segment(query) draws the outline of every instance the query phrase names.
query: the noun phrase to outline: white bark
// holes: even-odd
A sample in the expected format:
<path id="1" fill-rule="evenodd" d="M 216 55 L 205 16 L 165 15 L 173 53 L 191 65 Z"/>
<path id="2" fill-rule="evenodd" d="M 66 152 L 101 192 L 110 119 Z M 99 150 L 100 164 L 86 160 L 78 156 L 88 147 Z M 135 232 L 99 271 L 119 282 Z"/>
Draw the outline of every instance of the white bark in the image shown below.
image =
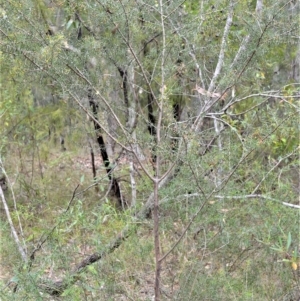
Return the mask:
<path id="1" fill-rule="evenodd" d="M 23 248 L 18 236 L 17 232 L 14 226 L 13 222 L 11 218 L 10 211 L 7 204 L 3 191 L 1 185 L 0 188 L 0 195 L 4 208 L 7 218 L 11 231 L 12 235 L 17 246 L 20 254 L 24 262 L 28 261 L 27 260 L 27 257 L 24 249 Z"/>
<path id="2" fill-rule="evenodd" d="M 246 49 L 246 45 L 247 45 L 250 39 L 250 35 L 247 35 L 243 40 L 241 43 L 241 44 L 237 53 L 229 69 L 231 70 L 233 68 L 240 58 L 241 54 L 243 54 L 243 53 Z"/>
<path id="3" fill-rule="evenodd" d="M 223 64 L 224 64 L 224 58 L 226 47 L 229 32 L 232 22 L 233 19 L 234 5 L 232 1 L 229 6 L 229 10 L 225 26 L 223 35 L 217 64 L 211 81 L 208 89 L 208 93 L 212 93 L 215 88 L 216 82 L 221 72 Z M 197 117 L 194 123 L 194 128 L 196 132 L 198 131 L 201 124 L 202 114 L 204 112 L 211 106 L 211 101 L 207 101 L 204 106 L 204 107 L 199 109 L 197 113 Z"/>
<path id="4" fill-rule="evenodd" d="M 263 7 L 263 0 L 257 0 L 256 5 L 256 10 L 255 10 L 258 15 L 260 15 L 262 11 Z"/>
<path id="5" fill-rule="evenodd" d="M 233 14 L 234 10 L 233 11 L 234 6 L 232 2 L 229 7 L 229 10 L 226 22 L 222 39 L 220 51 L 216 68 L 212 79 L 209 86 L 208 91 L 211 92 L 214 90 L 216 81 L 219 76 L 224 62 L 224 58 L 229 30 L 231 26 L 233 18 Z"/>
<path id="6" fill-rule="evenodd" d="M 245 199 L 256 198 L 260 198 L 273 201 L 279 202 L 283 205 L 291 208 L 300 209 L 300 205 L 291 204 L 286 202 L 279 201 L 273 198 L 267 197 L 263 195 L 257 194 L 250 194 L 250 195 L 232 196 L 226 196 L 216 195 L 215 198 L 220 199 Z"/>
<path id="7" fill-rule="evenodd" d="M 216 82 L 221 72 L 224 63 L 224 59 L 227 41 L 230 28 L 232 23 L 234 10 L 234 5 L 232 1 L 229 6 L 229 10 L 225 26 L 223 35 L 217 64 L 211 81 L 208 90 L 208 95 L 214 95 L 211 93 L 215 90 Z M 222 144 L 222 139 L 219 134 L 223 127 L 223 124 L 218 121 L 214 118 L 214 126 L 217 137 L 218 135 L 217 142 L 219 151 L 221 155 L 223 149 Z M 217 169 L 215 185 L 218 187 L 222 184 L 222 168 L 220 165 Z M 198 130 L 201 123 L 199 123 L 201 114 L 199 114 L 195 123 L 196 125 L 195 130 Z M 213 100 L 210 100 L 205 103 L 204 110 L 210 107 Z"/>
<path id="8" fill-rule="evenodd" d="M 131 189 L 131 207 L 135 208 L 136 206 L 136 184 L 134 174 L 135 176 L 134 165 L 132 159 L 130 159 L 129 166 L 130 175 Z"/>

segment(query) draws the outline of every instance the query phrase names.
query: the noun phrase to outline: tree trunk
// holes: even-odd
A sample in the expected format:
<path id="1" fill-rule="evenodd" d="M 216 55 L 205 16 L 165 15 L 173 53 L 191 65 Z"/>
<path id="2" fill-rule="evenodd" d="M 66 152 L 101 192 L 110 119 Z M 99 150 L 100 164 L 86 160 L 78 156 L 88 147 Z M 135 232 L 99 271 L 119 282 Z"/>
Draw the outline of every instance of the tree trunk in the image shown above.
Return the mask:
<path id="1" fill-rule="evenodd" d="M 102 133 L 101 128 L 98 121 L 98 106 L 95 101 L 91 91 L 89 91 L 88 95 L 89 103 L 90 107 L 91 107 L 94 118 L 93 122 L 96 135 L 97 135 L 97 142 L 99 146 L 102 159 L 109 179 L 111 182 L 111 188 L 112 194 L 117 200 L 117 204 L 119 208 L 124 208 L 124 204 L 119 184 L 117 180 L 112 173 L 112 170 L 107 151 L 106 147 Z"/>

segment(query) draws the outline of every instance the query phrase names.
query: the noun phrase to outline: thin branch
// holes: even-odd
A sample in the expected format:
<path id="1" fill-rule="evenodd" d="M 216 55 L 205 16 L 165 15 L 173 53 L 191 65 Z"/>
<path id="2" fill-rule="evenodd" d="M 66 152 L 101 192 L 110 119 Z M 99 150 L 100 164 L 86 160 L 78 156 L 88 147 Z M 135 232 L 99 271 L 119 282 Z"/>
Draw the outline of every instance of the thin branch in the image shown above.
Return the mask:
<path id="1" fill-rule="evenodd" d="M 238 103 L 243 101 L 244 100 L 255 97 L 269 97 L 267 98 L 274 97 L 278 97 L 275 95 L 271 93 L 277 93 L 280 91 L 276 90 L 277 91 L 273 90 L 275 91 L 270 91 L 263 93 L 259 93 L 251 94 L 236 100 L 230 102 L 225 106 L 220 114 L 222 114 L 227 111 L 230 107 Z M 242 115 L 244 113 L 243 111 Z"/>
<path id="2" fill-rule="evenodd" d="M 224 58 L 227 41 L 229 30 L 231 26 L 233 18 L 234 6 L 233 2 L 231 2 L 229 8 L 229 10 L 225 26 L 221 44 L 220 52 L 218 57 L 218 61 L 212 78 L 208 89 L 208 93 L 213 91 L 215 87 L 215 83 L 220 74 L 224 62 Z"/>
<path id="3" fill-rule="evenodd" d="M 17 206 L 17 202 L 15 196 L 14 189 L 13 191 L 13 186 L 4 168 L 4 166 L 2 161 L 0 158 L 1 168 L 3 173 L 5 177 L 7 182 L 9 185 L 10 190 L 12 195 L 14 207 L 15 213 L 18 221 L 19 231 L 23 241 L 23 245 L 24 251 L 27 255 L 27 248 L 25 240 L 24 233 L 22 225 L 20 218 L 20 215 Z"/>
<path id="4" fill-rule="evenodd" d="M 136 199 L 137 193 L 136 186 L 135 175 L 134 166 L 132 158 L 132 156 L 130 156 L 129 169 L 130 178 L 131 188 L 131 207 L 135 208 L 136 206 Z"/>
<path id="5" fill-rule="evenodd" d="M 244 155 L 244 149 L 245 151 L 243 140 L 241 136 L 238 132 L 231 124 L 227 122 L 223 119 L 218 118 L 214 116 L 211 118 L 215 119 L 229 127 L 232 131 L 232 132 L 236 134 L 240 142 L 243 147 L 243 151 L 242 158 Z M 225 130 L 224 126 L 219 134 L 220 135 L 223 130 Z M 214 139 L 215 139 L 219 136 L 218 135 L 213 138 Z"/>
<path id="6" fill-rule="evenodd" d="M 289 203 L 280 201 L 276 199 L 259 194 L 251 194 L 249 195 L 231 196 L 224 196 L 218 195 L 214 196 L 214 198 L 221 199 L 244 199 L 259 198 L 268 200 L 273 201 L 280 203 L 285 206 L 292 208 L 300 209 L 300 205 L 291 204 Z"/>
<path id="7" fill-rule="evenodd" d="M 237 53 L 229 69 L 231 70 L 238 61 L 240 57 L 245 50 L 246 49 L 246 45 L 247 45 L 250 39 L 250 35 L 247 35 L 243 40 L 241 43 L 241 44 Z"/>
<path id="8" fill-rule="evenodd" d="M 232 23 L 234 10 L 234 5 L 232 1 L 229 6 L 229 10 L 225 26 L 221 44 L 219 56 L 218 55 L 218 60 L 214 73 L 209 86 L 208 91 L 210 93 L 214 90 L 216 81 L 219 76 L 224 62 L 224 58 L 227 41 L 228 36 L 230 27 Z M 208 104 L 205 104 L 200 110 L 196 119 L 193 126 L 196 132 L 197 132 L 201 123 L 200 122 L 203 110 L 204 112 Z M 223 97 L 223 95 L 222 94 L 219 98 L 219 99 Z"/>
<path id="9" fill-rule="evenodd" d="M 0 186 L 0 195 L 4 208 L 7 218 L 12 234 L 15 242 L 18 248 L 20 254 L 24 262 L 27 262 L 27 256 L 25 251 L 22 246 L 12 220 L 11 217 L 9 209 L 6 201 L 5 198 L 1 185 Z"/>
<path id="10" fill-rule="evenodd" d="M 279 166 L 281 162 L 285 160 L 295 154 L 296 150 L 299 150 L 299 147 L 287 155 L 283 157 L 270 169 L 257 185 L 254 190 L 253 190 L 251 194 L 255 194 L 255 193 L 259 188 L 261 185 L 272 171 Z"/>
<path id="11" fill-rule="evenodd" d="M 298 109 L 299 108 L 295 105 L 287 101 L 285 98 L 294 98 L 296 99 L 300 97 L 297 95 L 291 96 L 287 96 L 272 94 L 267 94 L 270 93 L 279 93 L 279 91 L 267 91 L 269 92 L 261 93 L 257 93 L 249 95 L 246 96 L 239 99 L 234 100 L 227 104 L 222 110 L 222 111 L 210 113 L 206 113 L 206 116 L 211 116 L 227 114 L 228 116 L 233 117 L 242 115 L 260 106 L 266 102 L 267 100 L 271 98 L 277 98 L 286 103 L 292 107 L 296 109 Z M 257 104 L 244 111 L 237 113 L 234 114 L 227 111 L 229 108 L 238 103 L 253 97 L 265 97 L 269 98 Z"/>

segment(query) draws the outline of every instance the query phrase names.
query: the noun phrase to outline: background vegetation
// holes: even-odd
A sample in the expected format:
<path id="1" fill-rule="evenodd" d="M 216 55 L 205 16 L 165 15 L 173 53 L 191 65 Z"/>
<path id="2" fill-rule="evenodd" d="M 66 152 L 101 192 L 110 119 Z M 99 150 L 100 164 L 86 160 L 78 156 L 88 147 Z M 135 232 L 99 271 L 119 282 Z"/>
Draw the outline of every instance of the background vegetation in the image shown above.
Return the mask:
<path id="1" fill-rule="evenodd" d="M 243 0 L 189 1 L 96 1 L 9 0 L 1 3 L 0 12 L 1 49 L 0 156 L 1 239 L 0 284 L 0 300 L 266 300 L 300 300 L 299 182 L 299 103 L 300 97 L 298 1 Z"/>

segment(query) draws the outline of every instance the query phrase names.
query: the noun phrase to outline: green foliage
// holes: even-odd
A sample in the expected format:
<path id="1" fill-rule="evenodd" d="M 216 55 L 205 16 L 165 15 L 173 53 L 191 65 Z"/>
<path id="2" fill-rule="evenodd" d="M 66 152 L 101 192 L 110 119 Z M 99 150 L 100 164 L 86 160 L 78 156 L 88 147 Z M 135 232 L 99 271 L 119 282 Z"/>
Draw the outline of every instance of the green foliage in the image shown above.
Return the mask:
<path id="1" fill-rule="evenodd" d="M 272 224 L 272 230 L 269 225 L 262 223 L 270 218 L 273 221 L 278 218 L 278 213 L 285 219 L 291 213 L 286 209 L 283 215 L 279 206 L 274 211 L 274 204 L 266 211 L 261 209 L 261 204 L 256 204 L 251 201 L 251 204 L 242 203 L 238 204 L 235 202 L 236 208 L 228 209 L 230 205 L 228 202 L 223 204 L 227 210 L 225 212 L 222 219 L 224 222 L 221 227 L 221 235 L 212 240 L 208 232 L 213 230 L 213 223 L 201 219 L 203 229 L 203 233 L 207 242 L 205 247 L 200 245 L 197 254 L 203 259 L 200 261 L 191 258 L 191 263 L 187 266 L 186 271 L 182 273 L 181 285 L 182 289 L 177 294 L 175 300 L 197 299 L 206 298 L 208 296 L 214 300 L 229 300 L 233 299 L 242 300 L 265 300 L 271 298 L 279 298 L 291 290 L 293 287 L 289 280 L 292 270 L 291 266 L 283 265 L 280 261 L 276 260 L 276 255 L 270 250 L 270 246 L 278 240 L 278 234 L 282 231 L 282 227 L 297 233 L 297 223 L 291 225 L 287 222 L 283 226 L 281 221 Z M 280 279 L 284 285 L 276 288 L 264 278 L 266 272 L 272 273 L 272 277 Z M 286 246 L 282 242 L 276 251 L 283 252 L 292 243 L 291 232 L 287 236 Z M 213 259 L 210 252 L 217 252 L 222 259 L 222 263 Z M 268 243 L 260 241 L 260 237 L 266 237 L 271 232 L 273 233 Z M 210 212 L 205 212 L 203 217 L 208 220 L 211 218 L 206 215 Z M 203 241 L 201 233 L 197 237 L 200 242 Z"/>
<path id="2" fill-rule="evenodd" d="M 299 192 L 299 161 L 296 155 L 299 149 L 298 98 L 297 72 L 292 68 L 300 59 L 295 41 L 297 36 L 297 9 L 285 1 L 265 1 L 261 14 L 255 12 L 256 1 L 235 1 L 233 19 L 227 37 L 223 37 L 231 1 L 170 1 L 160 8 L 158 1 L 143 2 L 137 1 L 29 1 L 6 1 L 0 11 L 1 46 L 0 167 L 9 177 L 9 191 L 5 196 L 13 222 L 29 253 L 49 234 L 42 248 L 36 252 L 31 270 L 22 262 L 6 221 L 5 211 L 1 210 L 1 268 L 5 279 L 0 278 L 1 300 L 49 300 L 53 298 L 41 290 L 41 280 L 53 281 L 59 279 L 70 281 L 75 267 L 91 254 L 107 251 L 107 246 L 126 228 L 131 234 L 116 248 L 82 271 L 75 284 L 69 285 L 60 298 L 66 300 L 144 300 L 153 296 L 153 273 L 155 268 L 152 219 L 137 219 L 139 211 L 153 195 L 153 177 L 164 174 L 159 191 L 159 230 L 161 255 L 170 253 L 162 262 L 161 289 L 174 300 L 281 300 L 296 283 L 295 276 L 299 269 L 298 231 L 299 219 L 298 209 L 285 206 L 282 202 L 296 204 Z M 111 171 L 121 185 L 121 193 L 129 202 L 136 191 L 136 207 L 120 211 L 114 205 L 109 180 L 100 155 L 90 111 L 91 93 L 98 106 L 100 125 L 105 142 L 113 144 L 111 137 L 122 144 L 116 146 L 111 156 Z M 148 132 L 151 100 L 156 129 L 161 135 L 153 136 Z M 15 293 L 4 285 L 9 278 L 19 286 Z M 92 171 L 90 153 L 92 147 L 96 160 L 96 178 Z M 138 147 L 139 161 L 123 148 Z M 174 112 L 174 105 L 180 105 L 182 118 L 178 123 Z M 154 151 L 159 158 L 158 170 L 152 160 Z M 163 185 L 171 166 L 171 180 Z M 137 117 L 131 128 L 129 117 Z M 195 122 L 198 118 L 200 127 L 195 131 Z M 128 166 L 130 161 L 134 162 L 134 169 Z M 136 190 L 130 177 L 135 178 Z M 224 57 L 219 55 L 224 46 Z"/>

